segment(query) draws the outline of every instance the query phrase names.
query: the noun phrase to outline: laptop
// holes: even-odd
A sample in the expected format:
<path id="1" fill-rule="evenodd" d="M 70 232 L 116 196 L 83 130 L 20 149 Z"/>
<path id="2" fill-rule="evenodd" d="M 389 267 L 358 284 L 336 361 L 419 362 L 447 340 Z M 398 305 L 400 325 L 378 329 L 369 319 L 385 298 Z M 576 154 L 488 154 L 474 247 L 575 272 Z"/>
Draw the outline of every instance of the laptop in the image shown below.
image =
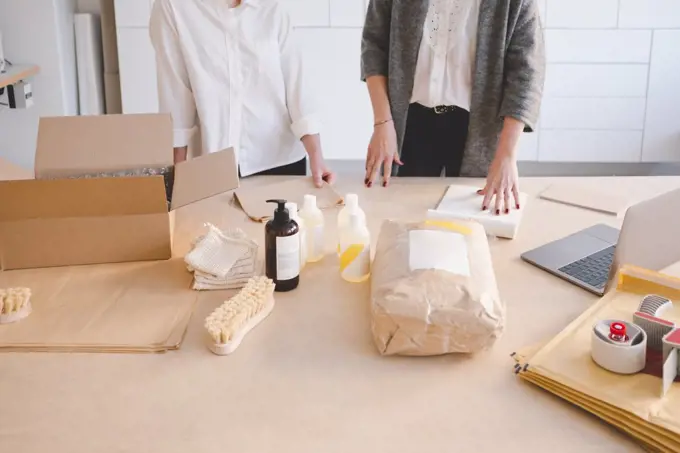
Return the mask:
<path id="1" fill-rule="evenodd" d="M 680 260 L 680 190 L 674 190 L 632 206 L 627 209 L 621 230 L 605 224 L 597 224 L 558 240 L 526 252 L 520 256 L 523 260 L 597 295 L 604 296 L 609 282 L 623 263 L 658 271 Z"/>

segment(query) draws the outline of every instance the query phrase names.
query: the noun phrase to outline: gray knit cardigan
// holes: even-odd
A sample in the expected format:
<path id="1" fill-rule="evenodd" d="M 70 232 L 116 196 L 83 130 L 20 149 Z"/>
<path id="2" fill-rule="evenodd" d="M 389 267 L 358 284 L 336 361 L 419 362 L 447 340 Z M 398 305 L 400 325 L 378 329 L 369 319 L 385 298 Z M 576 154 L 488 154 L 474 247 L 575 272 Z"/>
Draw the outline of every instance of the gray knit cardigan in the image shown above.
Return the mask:
<path id="1" fill-rule="evenodd" d="M 538 119 L 545 77 L 545 62 L 544 39 L 536 0 L 480 0 L 480 11 L 470 113 L 469 133 L 464 153 L 461 176 L 472 177 L 485 177 L 496 150 L 505 116 L 513 117 L 525 123 L 525 132 L 533 132 Z M 408 109 L 412 92 L 419 47 L 430 0 L 370 0 L 363 30 L 361 49 L 361 79 L 365 81 L 368 76 L 381 75 L 388 78 L 388 94 L 400 152 L 405 132 Z"/>

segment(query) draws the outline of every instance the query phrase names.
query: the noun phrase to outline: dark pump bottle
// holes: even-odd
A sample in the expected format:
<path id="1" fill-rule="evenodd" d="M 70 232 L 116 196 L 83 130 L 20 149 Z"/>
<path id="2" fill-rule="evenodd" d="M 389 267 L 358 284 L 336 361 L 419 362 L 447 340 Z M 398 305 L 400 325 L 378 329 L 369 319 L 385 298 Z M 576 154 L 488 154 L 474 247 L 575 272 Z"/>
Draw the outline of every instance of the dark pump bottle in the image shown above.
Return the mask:
<path id="1" fill-rule="evenodd" d="M 267 200 L 268 203 L 275 203 L 279 206 L 275 210 L 273 219 L 268 221 L 265 227 L 265 258 L 266 276 L 275 282 L 275 291 L 281 292 L 290 291 L 296 288 L 299 284 L 300 262 L 300 250 L 299 225 L 290 218 L 290 214 L 285 206 L 286 200 Z"/>

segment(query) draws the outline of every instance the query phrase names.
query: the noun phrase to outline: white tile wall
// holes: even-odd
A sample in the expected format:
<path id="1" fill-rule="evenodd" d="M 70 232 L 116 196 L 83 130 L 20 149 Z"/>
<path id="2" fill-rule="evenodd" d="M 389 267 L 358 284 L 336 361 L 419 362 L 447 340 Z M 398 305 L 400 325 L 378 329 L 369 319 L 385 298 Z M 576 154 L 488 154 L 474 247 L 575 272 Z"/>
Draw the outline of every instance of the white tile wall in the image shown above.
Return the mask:
<path id="1" fill-rule="evenodd" d="M 642 137 L 642 131 L 607 131 L 563 130 L 543 130 L 541 133 L 539 149 L 539 161 L 550 162 L 639 162 L 641 149 Z"/>
<path id="2" fill-rule="evenodd" d="M 296 26 L 303 27 L 326 27 L 330 26 L 330 4 L 329 0 L 278 0 L 286 6 L 291 16 L 291 20 Z"/>
<path id="3" fill-rule="evenodd" d="M 542 22 L 545 26 L 548 64 L 543 108 L 537 132 L 523 135 L 519 145 L 519 157 L 524 160 L 611 162 L 680 160 L 680 90 L 676 81 L 680 72 L 680 0 L 538 0 Z M 323 91 L 325 128 L 323 139 L 328 157 L 334 159 L 362 159 L 372 130 L 370 105 L 365 86 L 359 79 L 360 35 L 368 0 L 278 0 L 289 9 L 293 23 L 302 35 L 309 68 Z M 119 46 L 124 107 L 127 112 L 152 111 L 157 108 L 153 59 L 146 31 L 151 0 L 116 0 L 119 33 Z"/>
<path id="4" fill-rule="evenodd" d="M 542 24 L 546 25 L 547 16 L 546 18 L 547 12 L 547 0 L 538 0 L 538 6 Z"/>
<path id="5" fill-rule="evenodd" d="M 589 28 L 602 28 L 606 29 L 611 28 L 616 28 L 618 17 L 618 0 L 547 0 L 547 15 L 546 26 L 549 28 L 574 28 L 578 29 Z"/>
<path id="6" fill-rule="evenodd" d="M 525 161 L 538 161 L 538 154 L 539 132 L 534 132 L 532 133 L 523 133 L 519 141 L 517 154 L 518 160 Z"/>
<path id="7" fill-rule="evenodd" d="M 650 162 L 673 161 L 680 161 L 680 84 L 678 80 L 680 73 L 680 30 L 673 31 L 654 31 L 654 49 L 651 63 L 648 102 L 642 160 Z"/>
<path id="8" fill-rule="evenodd" d="M 653 29 L 680 28 L 680 2 L 677 0 L 620 0 L 619 23 L 619 28 L 636 28 Z"/>
<path id="9" fill-rule="evenodd" d="M 546 73 L 545 98 L 556 97 L 646 97 L 649 65 L 569 64 L 548 64 Z"/>
<path id="10" fill-rule="evenodd" d="M 652 31 L 634 30 L 554 30 L 549 29 L 545 31 L 546 47 L 548 62 L 557 63 L 647 63 L 650 58 Z"/>
<path id="11" fill-rule="evenodd" d="M 544 101 L 542 106 L 541 125 L 542 129 L 568 129 L 621 130 L 643 130 L 645 122 L 645 113 L 646 101 L 645 97 L 635 98 L 589 98 L 549 98 Z"/>
<path id="12" fill-rule="evenodd" d="M 333 27 L 362 27 L 364 21 L 367 4 L 362 0 L 330 0 L 330 25 Z"/>

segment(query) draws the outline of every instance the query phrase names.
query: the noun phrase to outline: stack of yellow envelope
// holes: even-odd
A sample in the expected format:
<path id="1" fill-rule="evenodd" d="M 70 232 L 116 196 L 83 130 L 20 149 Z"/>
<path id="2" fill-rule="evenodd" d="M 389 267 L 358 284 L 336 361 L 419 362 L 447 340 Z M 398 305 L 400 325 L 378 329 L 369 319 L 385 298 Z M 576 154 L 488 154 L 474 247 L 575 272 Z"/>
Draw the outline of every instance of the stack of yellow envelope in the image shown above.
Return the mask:
<path id="1" fill-rule="evenodd" d="M 649 451 L 662 452 L 680 452 L 680 382 L 676 379 L 664 396 L 662 381 L 659 373 L 662 363 L 652 363 L 648 352 L 647 368 L 641 373 L 630 375 L 615 374 L 598 366 L 590 357 L 592 328 L 600 320 L 617 319 L 633 323 L 633 315 L 645 295 L 656 294 L 674 301 L 674 307 L 664 314 L 664 318 L 680 326 L 680 279 L 659 273 L 631 266 L 624 266 L 617 275 L 617 286 L 547 344 L 527 348 L 514 354 L 516 372 L 520 378 L 544 389 L 584 409 L 632 436 Z"/>

